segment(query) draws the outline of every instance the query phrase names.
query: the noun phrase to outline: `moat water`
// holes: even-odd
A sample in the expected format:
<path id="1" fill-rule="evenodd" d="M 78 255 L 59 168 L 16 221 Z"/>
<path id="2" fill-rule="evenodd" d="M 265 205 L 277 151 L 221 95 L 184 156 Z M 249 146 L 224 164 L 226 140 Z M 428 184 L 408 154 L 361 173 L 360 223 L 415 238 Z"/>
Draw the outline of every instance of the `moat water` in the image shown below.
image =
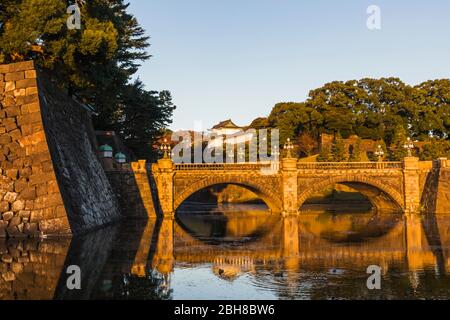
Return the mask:
<path id="1" fill-rule="evenodd" d="M 262 205 L 208 205 L 190 204 L 178 211 L 175 220 L 152 221 L 131 221 L 106 228 L 82 237 L 73 239 L 15 240 L 0 241 L 0 299 L 404 299 L 450 299 L 450 216 L 419 215 L 405 216 L 395 213 L 361 212 L 343 209 L 326 211 L 313 208 L 303 211 L 299 218 L 283 218 L 269 213 Z M 372 265 L 381 267 L 381 290 L 369 290 L 367 286 L 367 268 Z M 66 283 L 72 279 L 67 272 L 68 266 L 79 266 L 81 273 L 81 290 L 69 290 Z"/>

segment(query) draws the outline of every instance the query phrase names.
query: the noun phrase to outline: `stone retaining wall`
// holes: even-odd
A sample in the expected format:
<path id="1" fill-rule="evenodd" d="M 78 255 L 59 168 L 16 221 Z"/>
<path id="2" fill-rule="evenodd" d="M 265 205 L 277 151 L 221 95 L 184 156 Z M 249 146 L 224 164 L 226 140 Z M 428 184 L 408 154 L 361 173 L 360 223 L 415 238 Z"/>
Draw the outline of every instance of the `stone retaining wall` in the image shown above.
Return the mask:
<path id="1" fill-rule="evenodd" d="M 36 70 L 32 61 L 24 62 L 0 66 L 0 237 L 24 237 L 45 235 L 57 236 L 81 233 L 111 222 L 120 217 L 117 202 L 104 172 L 98 160 L 90 138 L 90 119 L 86 110 L 72 100 L 68 96 Z"/>

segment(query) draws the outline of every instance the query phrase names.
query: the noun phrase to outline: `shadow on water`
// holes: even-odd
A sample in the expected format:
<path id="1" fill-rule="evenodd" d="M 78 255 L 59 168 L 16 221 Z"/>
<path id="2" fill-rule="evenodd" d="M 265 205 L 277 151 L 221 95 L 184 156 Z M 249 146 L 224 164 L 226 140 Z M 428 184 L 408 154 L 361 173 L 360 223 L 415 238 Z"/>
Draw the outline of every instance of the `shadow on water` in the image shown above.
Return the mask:
<path id="1" fill-rule="evenodd" d="M 132 220 L 75 239 L 13 240 L 0 240 L 0 299 L 56 299 L 63 300 L 86 299 L 331 299 L 384 299 L 449 298 L 450 244 L 450 216 L 403 216 L 388 214 L 331 212 L 309 212 L 298 217 L 282 218 L 253 206 L 235 207 L 219 206 L 199 207 L 198 212 L 179 212 L 176 220 L 166 219 L 156 221 Z M 368 290 L 365 285 L 368 276 L 365 271 L 369 265 L 379 265 L 382 269 L 382 290 Z M 72 264 L 81 268 L 81 290 L 69 290 L 66 285 L 70 276 L 66 271 Z"/>

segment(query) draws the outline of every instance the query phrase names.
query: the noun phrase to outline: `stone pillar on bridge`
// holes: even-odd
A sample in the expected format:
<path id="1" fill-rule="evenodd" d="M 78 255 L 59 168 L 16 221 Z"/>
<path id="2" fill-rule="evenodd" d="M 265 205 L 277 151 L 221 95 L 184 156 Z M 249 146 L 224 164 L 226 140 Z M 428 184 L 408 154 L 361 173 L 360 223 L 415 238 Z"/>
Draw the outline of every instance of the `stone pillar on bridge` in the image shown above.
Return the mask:
<path id="1" fill-rule="evenodd" d="M 152 170 L 155 180 L 157 187 L 158 197 L 160 204 L 161 209 L 163 217 L 174 217 L 174 173 L 174 164 L 172 160 L 168 158 L 163 159 L 159 159 L 157 163 L 153 165 Z"/>
<path id="2" fill-rule="evenodd" d="M 297 158 L 284 158 L 282 161 L 282 166 L 281 170 L 282 178 L 282 190 L 283 212 L 284 216 L 298 215 L 299 211 L 298 204 L 298 194 L 297 187 L 298 183 L 297 172 Z"/>
<path id="3" fill-rule="evenodd" d="M 406 213 L 418 213 L 420 210 L 421 199 L 420 182 L 419 162 L 419 158 L 415 157 L 405 157 L 403 161 L 404 189 L 404 209 Z"/>

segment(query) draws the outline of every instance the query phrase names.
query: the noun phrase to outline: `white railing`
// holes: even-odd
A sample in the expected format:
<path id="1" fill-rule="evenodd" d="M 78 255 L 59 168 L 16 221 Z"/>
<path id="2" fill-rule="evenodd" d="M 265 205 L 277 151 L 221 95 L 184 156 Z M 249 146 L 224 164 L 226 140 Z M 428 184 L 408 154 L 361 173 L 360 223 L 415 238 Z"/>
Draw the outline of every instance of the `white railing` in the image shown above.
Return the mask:
<path id="1" fill-rule="evenodd" d="M 402 162 L 298 162 L 298 169 L 305 170 L 400 170 L 404 167 Z"/>

